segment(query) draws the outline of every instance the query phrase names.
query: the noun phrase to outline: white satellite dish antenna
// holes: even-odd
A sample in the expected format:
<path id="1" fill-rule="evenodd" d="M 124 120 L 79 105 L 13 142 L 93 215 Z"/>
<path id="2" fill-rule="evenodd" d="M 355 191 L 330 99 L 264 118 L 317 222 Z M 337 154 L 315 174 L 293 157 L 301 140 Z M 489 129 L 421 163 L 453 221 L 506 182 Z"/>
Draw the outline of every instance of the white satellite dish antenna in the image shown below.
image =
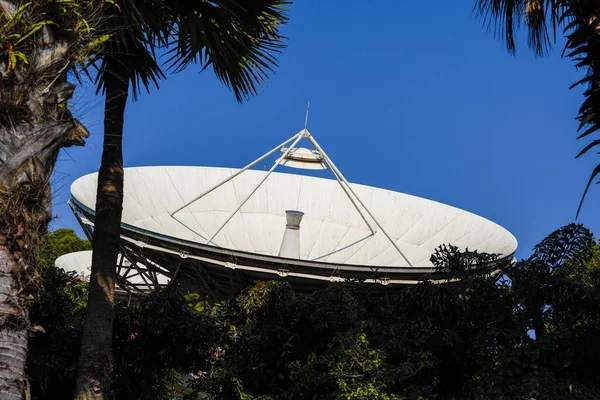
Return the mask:
<path id="1" fill-rule="evenodd" d="M 118 288 L 124 293 L 135 295 L 146 295 L 167 285 L 170 279 L 166 276 L 154 270 L 148 269 L 145 265 L 141 264 L 134 265 L 119 253 L 117 261 L 117 280 Z M 69 253 L 58 257 L 55 261 L 55 266 L 61 268 L 67 272 L 73 271 L 83 280 L 89 281 L 91 273 L 92 257 L 92 250 Z"/>
<path id="2" fill-rule="evenodd" d="M 287 279 L 299 290 L 314 289 L 327 282 L 358 278 L 369 284 L 390 287 L 396 284 L 417 283 L 425 279 L 441 281 L 448 278 L 447 274 L 434 268 L 429 259 L 438 245 L 453 244 L 460 248 L 499 254 L 501 258 L 512 258 L 518 242 L 506 229 L 484 218 L 456 208 L 418 197 L 373 187 L 349 183 L 306 127 L 241 169 L 210 167 L 146 167 L 126 168 L 120 251 L 132 264 L 149 266 L 185 286 L 221 298 L 229 295 L 255 280 Z M 88 237 L 92 239 L 97 174 L 90 174 L 77 179 L 71 187 L 72 198 L 69 203 Z M 335 179 L 328 179 L 275 172 L 276 167 L 292 163 L 323 165 Z M 250 168 L 278 152 L 279 156 L 267 171 Z M 287 210 L 304 213 L 294 232 Z M 299 150 L 298 143 L 306 140 L 313 149 Z M 489 270 L 494 266 L 478 266 Z"/>

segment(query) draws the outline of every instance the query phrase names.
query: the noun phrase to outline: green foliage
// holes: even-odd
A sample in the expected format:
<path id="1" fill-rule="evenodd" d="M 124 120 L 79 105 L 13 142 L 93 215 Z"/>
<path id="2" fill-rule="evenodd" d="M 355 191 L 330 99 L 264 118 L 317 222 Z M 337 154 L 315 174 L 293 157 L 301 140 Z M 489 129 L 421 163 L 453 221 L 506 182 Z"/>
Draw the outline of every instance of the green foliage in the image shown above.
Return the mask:
<path id="1" fill-rule="evenodd" d="M 171 399 L 176 395 L 182 396 L 187 393 L 185 382 L 200 371 L 206 370 L 206 366 L 212 339 L 215 335 L 216 328 L 211 315 L 197 311 L 200 307 L 197 296 L 183 296 L 175 290 L 167 290 L 146 299 L 142 304 L 128 307 L 118 303 L 115 308 L 114 337 L 113 345 L 115 360 L 115 394 L 117 398 L 128 399 Z"/>
<path id="2" fill-rule="evenodd" d="M 311 294 L 298 294 L 283 281 L 258 282 L 235 298 L 215 305 L 198 294 L 170 290 L 150 297 L 133 307 L 116 304 L 114 330 L 115 376 L 118 399 L 290 399 L 309 398 L 332 399 L 486 399 L 520 400 L 541 399 L 586 400 L 600 398 L 600 383 L 596 369 L 600 359 L 600 299 L 599 291 L 600 247 L 582 225 L 570 224 L 554 232 L 535 247 L 532 256 L 513 265 L 492 255 L 461 251 L 453 246 L 440 246 L 431 259 L 438 268 L 460 275 L 463 279 L 443 284 L 422 283 L 375 295 L 360 283 L 334 284 Z M 73 371 L 75 358 L 52 355 L 77 353 L 82 303 L 77 295 L 65 296 L 72 284 L 46 276 L 49 293 L 65 302 L 51 311 L 46 332 L 71 332 L 66 339 L 54 335 L 47 348 L 35 344 L 31 350 L 29 364 L 38 366 L 28 371 L 36 383 L 44 376 L 52 398 L 66 398 L 72 385 L 72 375 L 59 376 L 58 371 Z M 66 234 L 53 234 L 52 240 L 44 239 L 44 260 L 50 260 L 63 251 L 78 250 Z M 475 274 L 468 268 L 474 263 L 489 262 L 498 273 Z M 59 383 L 63 391 L 50 392 Z"/>
<path id="3" fill-rule="evenodd" d="M 10 18 L 5 18 L 4 24 L 0 28 L 0 47 L 1 55 L 8 59 L 6 74 L 17 67 L 17 58 L 26 64 L 28 63 L 26 55 L 17 46 L 38 31 L 45 25 L 53 24 L 53 21 L 26 22 L 25 15 L 26 10 L 33 4 L 30 2 L 22 5 L 18 8 Z"/>
<path id="4" fill-rule="evenodd" d="M 571 224 L 553 233 L 536 247 L 531 258 L 512 265 L 491 255 L 460 251 L 454 246 L 441 246 L 431 259 L 435 266 L 461 277 L 460 281 L 439 285 L 425 283 L 389 292 L 383 297 L 371 295 L 359 284 L 336 284 L 310 295 L 298 294 L 282 282 L 258 283 L 231 302 L 219 306 L 220 336 L 217 340 L 221 355 L 210 360 L 210 378 L 194 381 L 197 389 L 210 393 L 216 398 L 331 398 L 399 399 L 434 398 L 489 399 L 591 399 L 600 396 L 600 387 L 594 367 L 600 360 L 600 353 L 592 338 L 597 337 L 600 320 L 598 297 L 590 293 L 597 289 L 591 281 L 581 286 L 582 272 L 575 275 L 568 271 L 595 270 L 597 264 L 589 266 L 598 250 L 590 232 L 580 225 Z M 503 273 L 476 275 L 468 269 L 475 263 L 488 263 Z M 544 331 L 535 341 L 530 335 L 538 312 Z"/>
<path id="5" fill-rule="evenodd" d="M 54 261 L 60 256 L 72 252 L 92 249 L 90 243 L 78 237 L 72 229 L 59 229 L 44 236 L 41 242 L 39 267 L 42 285 L 37 301 L 33 305 L 31 311 L 31 322 L 42 327 L 44 332 L 33 335 L 29 342 L 29 356 L 27 362 L 27 373 L 30 378 L 33 394 L 42 398 L 64 398 L 64 394 L 73 390 L 76 362 L 77 362 L 80 334 L 83 324 L 87 299 L 87 283 L 79 280 L 73 272 L 66 272 L 54 266 Z"/>
<path id="6" fill-rule="evenodd" d="M 0 6 L 0 126 L 11 130 L 23 123 L 38 123 L 45 119 L 64 122 L 74 121 L 67 105 L 74 88 L 66 83 L 67 72 L 71 71 L 77 78 L 101 54 L 104 46 L 111 37 L 111 32 L 101 30 L 105 27 L 104 3 L 96 0 L 55 0 L 35 1 L 12 0 L 3 2 Z M 76 129 L 70 132 L 61 146 L 83 145 L 83 137 L 87 137 L 87 131 L 76 121 Z"/>
<path id="7" fill-rule="evenodd" d="M 128 307 L 121 303 L 116 303 L 114 327 L 115 375 L 118 399 L 172 399 L 174 395 L 183 395 L 187 392 L 185 383 L 190 373 L 200 371 L 204 366 L 210 339 L 216 336 L 211 332 L 215 329 L 210 316 L 200 313 L 202 301 L 200 295 L 183 296 L 176 292 L 171 291 L 158 294 L 147 299 L 141 304 Z M 91 249 L 90 242 L 79 238 L 71 229 L 59 229 L 44 236 L 41 243 L 40 271 L 43 284 L 40 294 L 31 311 L 31 321 L 43 328 L 44 332 L 37 333 L 30 339 L 27 371 L 32 387 L 32 397 L 42 399 L 60 399 L 73 397 L 76 368 L 87 302 L 87 282 L 81 281 L 71 272 L 65 272 L 54 265 L 55 260 L 63 254 Z"/>
<path id="8" fill-rule="evenodd" d="M 79 251 L 91 250 L 91 244 L 86 240 L 79 238 L 73 230 L 69 229 L 61 228 L 47 234 L 42 238 L 40 248 L 40 267 L 42 270 L 52 270 L 54 267 L 54 263 L 57 258 L 66 254 Z"/>
<path id="9" fill-rule="evenodd" d="M 53 45 L 44 41 L 44 28 L 51 27 L 63 37 L 69 37 L 71 44 L 70 59 L 74 64 L 88 62 L 93 56 L 109 38 L 108 34 L 99 33 L 96 28 L 98 7 L 91 1 L 64 0 L 15 2 L 19 6 L 12 15 L 5 13 L 0 13 L 0 59 L 7 59 L 5 75 L 17 68 L 19 61 L 27 65 L 30 59 L 35 58 L 38 50 Z"/>

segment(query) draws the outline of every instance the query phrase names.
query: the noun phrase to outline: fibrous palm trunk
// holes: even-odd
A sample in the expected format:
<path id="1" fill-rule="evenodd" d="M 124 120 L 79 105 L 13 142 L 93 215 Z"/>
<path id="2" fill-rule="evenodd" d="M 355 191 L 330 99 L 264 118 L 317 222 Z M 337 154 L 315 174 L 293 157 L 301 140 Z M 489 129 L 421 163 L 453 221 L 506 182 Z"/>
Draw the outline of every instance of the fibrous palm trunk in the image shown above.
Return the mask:
<path id="1" fill-rule="evenodd" d="M 40 33 L 48 46 L 35 52 L 26 67 L 7 73 L 6 60 L 0 60 L 0 398 L 8 400 L 28 398 L 28 382 L 24 371 L 27 352 L 27 338 L 32 328 L 29 322 L 28 307 L 34 287 L 40 236 L 46 231 L 51 217 L 51 201 L 50 180 L 60 148 L 75 145 L 83 145 L 88 133 L 72 116 L 66 106 L 73 93 L 74 85 L 67 83 L 65 56 L 69 48 L 69 43 L 56 40 L 50 27 L 44 27 Z M 14 2 L 0 0 L 0 12 L 11 17 L 17 8 Z"/>
<path id="2" fill-rule="evenodd" d="M 105 81 L 106 97 L 105 102 L 104 141 L 101 165 L 98 176 L 95 223 L 93 235 L 93 255 L 89 291 L 76 386 L 76 399 L 107 399 L 112 397 L 110 386 L 112 366 L 112 343 L 113 309 L 119 239 L 123 197 L 123 172 L 122 139 L 125 109 L 128 95 L 128 80 L 120 76 L 116 70 L 123 67 L 122 61 L 114 61 L 108 63 Z M 115 71 L 111 70 L 116 63 Z"/>

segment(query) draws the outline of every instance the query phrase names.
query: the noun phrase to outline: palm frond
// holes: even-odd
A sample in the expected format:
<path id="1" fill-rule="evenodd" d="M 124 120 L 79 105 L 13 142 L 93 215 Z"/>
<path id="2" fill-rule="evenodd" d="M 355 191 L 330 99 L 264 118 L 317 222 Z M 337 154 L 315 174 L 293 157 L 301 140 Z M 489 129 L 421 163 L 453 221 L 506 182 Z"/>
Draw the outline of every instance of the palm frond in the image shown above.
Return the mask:
<path id="1" fill-rule="evenodd" d="M 285 47 L 284 38 L 278 31 L 286 23 L 288 2 L 281 0 L 221 0 L 209 1 L 169 0 L 120 0 L 117 7 L 110 9 L 109 26 L 107 30 L 114 33 L 104 52 L 104 59 L 98 67 L 97 83 L 99 92 L 103 90 L 103 81 L 107 66 L 118 69 L 123 79 L 129 79 L 135 97 L 143 87 L 147 90 L 165 76 L 158 62 L 157 52 L 166 52 L 168 58 L 165 63 L 171 71 L 180 72 L 191 64 L 198 64 L 202 71 L 211 66 L 217 78 L 233 91 L 237 100 L 241 101 L 257 93 L 257 86 L 265 82 L 277 63 L 275 54 Z"/>
<path id="2" fill-rule="evenodd" d="M 169 53 L 170 57 L 166 62 L 171 70 L 178 72 L 184 69 L 192 63 L 200 65 L 202 71 L 211 65 L 217 78 L 233 91 L 239 102 L 257 93 L 257 85 L 264 83 L 277 64 L 275 54 L 285 47 L 285 39 L 278 31 L 287 20 L 286 9 L 288 2 L 279 0 L 263 0 L 259 1 L 247 0 L 219 0 L 196 4 L 185 1 L 173 1 L 173 10 L 177 18 L 173 27 L 173 35 L 175 39 L 171 41 Z"/>
<path id="3" fill-rule="evenodd" d="M 163 32 L 171 14 L 163 1 L 141 0 L 121 0 L 113 5 L 105 7 L 106 23 L 104 29 L 112 34 L 111 38 L 104 46 L 101 63 L 95 66 L 98 72 L 96 76 L 97 92 L 103 92 L 105 79 L 107 74 L 118 75 L 117 79 L 127 79 L 130 83 L 134 100 L 143 88 L 148 92 L 152 86 L 158 87 L 158 81 L 166 77 L 157 61 L 156 49 L 167 46 Z"/>
<path id="4" fill-rule="evenodd" d="M 597 1 L 586 0 L 570 3 L 562 18 L 569 21 L 565 28 L 567 40 L 563 53 L 574 60 L 577 68 L 584 70 L 585 77 L 574 84 L 571 88 L 583 85 L 585 89 L 584 94 L 585 100 L 580 108 L 577 118 L 579 122 L 578 132 L 584 131 L 578 136 L 578 140 L 600 130 L 600 5 Z M 584 190 L 576 215 L 578 217 L 591 184 L 594 179 L 600 172 L 600 163 L 592 172 Z M 600 144 L 600 140 L 596 139 L 586 146 L 576 157 L 579 157 Z"/>
<path id="5" fill-rule="evenodd" d="M 135 100 L 143 88 L 148 92 L 151 86 L 158 87 L 158 81 L 166 77 L 157 62 L 155 57 L 148 48 L 140 44 L 135 45 L 129 44 L 127 52 L 121 53 L 112 52 L 110 56 L 105 56 L 102 60 L 96 76 L 97 93 L 103 93 L 105 88 L 104 84 L 106 79 L 107 74 L 116 75 L 117 79 L 128 80 L 131 86 L 133 96 Z"/>
<path id="6" fill-rule="evenodd" d="M 559 0 L 476 0 L 474 11 L 476 16 L 489 31 L 493 31 L 495 36 L 499 37 L 506 43 L 508 51 L 513 55 L 516 51 L 516 33 L 523 24 L 526 28 L 528 33 L 528 46 L 537 55 L 544 55 L 549 51 L 556 38 L 556 32 L 560 22 L 560 11 L 563 1 Z"/>

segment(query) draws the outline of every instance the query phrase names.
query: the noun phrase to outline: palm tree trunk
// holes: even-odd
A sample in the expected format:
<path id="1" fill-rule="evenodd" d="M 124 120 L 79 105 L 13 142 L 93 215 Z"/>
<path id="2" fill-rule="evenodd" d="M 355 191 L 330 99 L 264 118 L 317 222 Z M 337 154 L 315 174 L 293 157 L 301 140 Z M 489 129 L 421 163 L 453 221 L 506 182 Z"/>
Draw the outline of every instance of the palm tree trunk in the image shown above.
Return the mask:
<path id="1" fill-rule="evenodd" d="M 36 293 L 34 289 L 40 237 L 46 230 L 51 217 L 51 201 L 50 180 L 60 148 L 84 144 L 83 138 L 89 136 L 88 132 L 71 114 L 66 105 L 74 90 L 74 85 L 67 83 L 65 68 L 65 56 L 71 43 L 55 40 L 54 33 L 49 26 L 44 26 L 39 32 L 49 47 L 37 51 L 32 54 L 26 67 L 7 73 L 6 60 L 0 60 L 0 157 L 0 398 L 8 400 L 29 399 L 29 386 L 25 371 L 29 329 L 29 310 L 30 296 Z M 13 15 L 20 3 L 14 1 L 0 0 L 0 12 L 9 17 Z"/>
<path id="2" fill-rule="evenodd" d="M 27 352 L 27 329 L 28 313 L 26 307 L 22 307 L 23 299 L 18 293 L 18 284 L 13 273 L 22 269 L 4 242 L 0 247 L 0 351 L 0 363 L 2 363 L 2 372 L 0 376 L 0 398 L 10 400 L 19 400 L 25 397 L 27 382 L 24 371 Z"/>
<path id="3" fill-rule="evenodd" d="M 46 232 L 51 216 L 51 194 L 49 182 L 60 147 L 83 143 L 81 136 L 87 137 L 87 132 L 71 119 L 66 121 L 56 121 L 33 124 L 25 123 L 14 127 L 0 126 L 0 398 L 9 400 L 27 398 L 28 384 L 24 369 L 26 360 L 29 323 L 28 296 L 34 292 L 33 287 L 34 271 L 37 265 L 40 237 Z M 60 84 L 56 90 L 64 89 L 66 84 Z M 52 92 L 49 98 L 56 98 L 56 93 Z M 0 85 L 0 90 L 10 89 Z"/>
<path id="4" fill-rule="evenodd" d="M 111 390 L 113 318 L 113 308 L 115 288 L 117 260 L 123 197 L 123 175 L 122 138 L 125 110 L 128 94 L 128 80 L 111 71 L 112 64 L 106 69 L 105 86 L 106 91 L 103 152 L 98 178 L 95 223 L 93 235 L 93 255 L 87 307 L 78 370 L 75 399 L 107 399 L 112 397 Z"/>

